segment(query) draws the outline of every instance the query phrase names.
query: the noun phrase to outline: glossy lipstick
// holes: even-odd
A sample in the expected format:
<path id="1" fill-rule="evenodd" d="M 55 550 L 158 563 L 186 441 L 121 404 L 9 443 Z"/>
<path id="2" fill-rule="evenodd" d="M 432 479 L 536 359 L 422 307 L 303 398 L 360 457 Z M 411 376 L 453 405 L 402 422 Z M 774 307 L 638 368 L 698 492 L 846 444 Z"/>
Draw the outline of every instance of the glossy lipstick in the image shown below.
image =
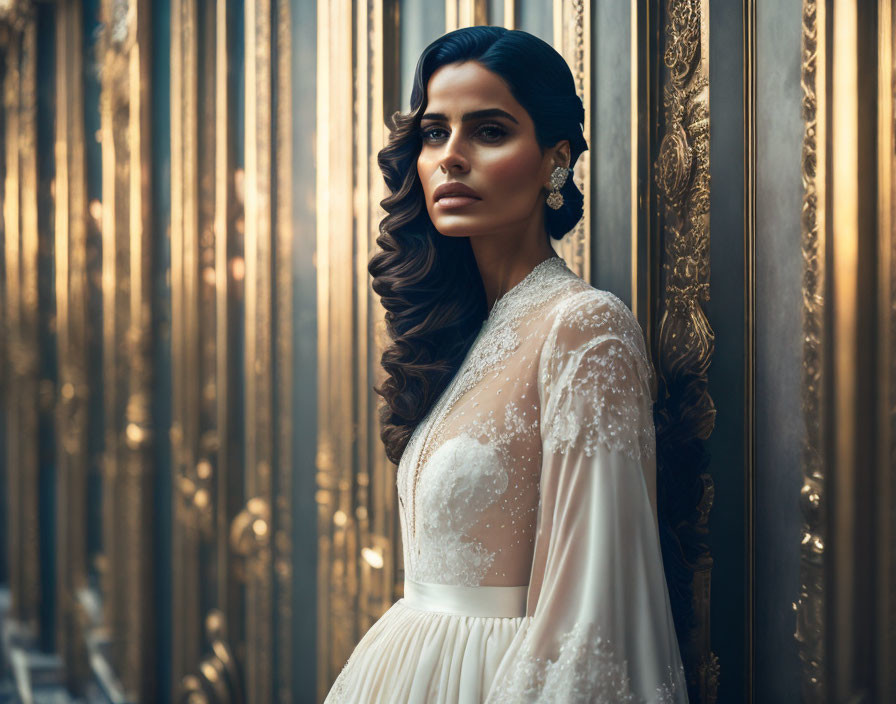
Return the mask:
<path id="1" fill-rule="evenodd" d="M 455 209 L 465 207 L 481 200 L 478 194 L 471 188 L 458 182 L 451 182 L 442 184 L 435 189 L 434 196 L 435 206 L 445 209 Z"/>

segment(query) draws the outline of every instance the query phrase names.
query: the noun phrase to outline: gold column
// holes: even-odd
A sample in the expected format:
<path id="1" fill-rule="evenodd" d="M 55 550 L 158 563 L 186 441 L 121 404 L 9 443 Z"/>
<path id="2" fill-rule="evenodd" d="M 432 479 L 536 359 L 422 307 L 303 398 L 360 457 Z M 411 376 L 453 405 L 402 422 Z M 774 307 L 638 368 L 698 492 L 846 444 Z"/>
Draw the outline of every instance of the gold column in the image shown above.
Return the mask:
<path id="1" fill-rule="evenodd" d="M 361 635 L 399 596 L 402 589 L 394 485 L 396 468 L 387 459 L 379 440 L 377 398 L 371 388 L 382 381 L 382 371 L 375 362 L 387 342 L 382 307 L 369 285 L 368 262 L 375 250 L 379 223 L 384 214 L 378 203 L 385 197 L 385 185 L 375 157 L 388 138 L 384 117 L 398 109 L 397 55 L 398 39 L 397 2 L 377 0 L 369 3 L 318 3 L 318 78 L 317 259 L 318 283 L 319 435 L 317 457 L 317 496 L 319 529 L 318 618 L 318 697 L 324 696 Z M 353 14 L 357 33 L 351 32 Z"/>
<path id="2" fill-rule="evenodd" d="M 65 665 L 68 684 L 72 691 L 81 691 L 88 676 L 85 630 L 87 617 L 78 598 L 87 585 L 87 401 L 89 391 L 87 373 L 87 227 L 83 77 L 82 6 L 79 0 L 58 4 L 56 20 L 56 174 L 55 191 L 56 325 L 59 373 L 57 407 L 57 496 L 64 499 L 57 502 L 57 649 Z"/>
<path id="3" fill-rule="evenodd" d="M 294 702 L 298 690 L 293 678 L 293 548 L 292 534 L 293 478 L 294 472 L 292 442 L 294 427 L 293 400 L 293 258 L 293 129 L 292 19 L 289 0 L 277 0 L 274 9 L 276 31 L 272 49 L 276 58 L 276 79 L 273 84 L 276 124 L 274 132 L 277 148 L 275 162 L 274 231 L 273 236 L 275 260 L 273 271 L 275 292 L 273 298 L 275 327 L 272 340 L 274 392 L 273 398 L 275 475 L 276 497 L 274 502 L 273 557 L 275 600 L 274 608 L 276 652 L 275 669 L 275 699 L 283 704 Z"/>
<path id="4" fill-rule="evenodd" d="M 215 564 L 203 565 L 203 555 L 214 548 L 213 520 L 215 495 L 213 488 L 215 465 L 213 454 L 217 442 L 215 404 L 215 341 L 216 330 L 213 210 L 216 204 L 214 196 L 215 82 L 198 80 L 209 71 L 208 53 L 215 51 L 215 7 L 204 3 L 201 11 L 196 0 L 174 0 L 171 11 L 171 283 L 172 424 L 170 429 L 173 479 L 173 524 L 172 528 L 173 584 L 172 684 L 174 701 L 202 685 L 192 679 L 203 651 L 202 628 L 205 607 L 214 602 Z M 200 47 L 206 47 L 205 55 L 200 56 Z"/>
<path id="5" fill-rule="evenodd" d="M 105 429 L 106 449 L 104 485 L 104 539 L 107 562 L 103 591 L 106 620 L 111 632 L 113 664 L 127 693 L 143 701 L 152 701 L 157 693 L 154 660 L 156 653 L 156 622 L 152 587 L 154 515 L 152 501 L 153 442 L 151 413 L 152 243 L 149 172 L 149 4 L 143 0 L 106 0 L 101 7 L 104 29 L 100 50 L 102 68 L 101 115 L 103 191 L 103 269 Z"/>
<path id="6" fill-rule="evenodd" d="M 5 344 L 9 367 L 5 393 L 8 494 L 8 550 L 12 595 L 12 616 L 27 635 L 36 636 L 40 614 L 39 522 L 38 501 L 38 354 L 38 245 L 36 123 L 36 23 L 32 8 L 14 2 L 0 17 L 4 39 L 5 72 L 3 90 L 6 162 L 4 205 L 5 273 Z"/>
<path id="7" fill-rule="evenodd" d="M 291 193 L 291 38 L 288 0 L 267 0 L 246 4 L 245 27 L 246 164 L 245 179 L 245 484 L 248 501 L 232 527 L 232 538 L 242 545 L 248 564 L 245 608 L 246 656 L 246 694 L 248 701 L 291 701 L 291 540 L 290 531 L 292 406 L 291 401 L 291 299 L 292 295 L 290 229 L 292 222 Z"/>
<path id="8" fill-rule="evenodd" d="M 230 521 L 241 507 L 243 478 L 233 387 L 240 382 L 235 360 L 241 252 L 235 240 L 240 204 L 237 198 L 234 153 L 232 86 L 240 77 L 229 75 L 233 13 L 224 0 L 215 3 L 175 0 L 171 16 L 172 173 L 171 186 L 172 395 L 173 519 L 172 527 L 174 570 L 172 681 L 174 702 L 214 694 L 214 702 L 243 701 L 235 652 L 245 652 L 238 575 L 244 574 L 230 553 Z M 213 75 L 214 81 L 198 78 Z"/>
<path id="9" fill-rule="evenodd" d="M 358 591 L 357 527 L 353 509 L 353 440 L 344 432 L 354 424 L 353 387 L 353 316 L 354 298 L 353 247 L 354 233 L 353 216 L 355 209 L 353 174 L 354 166 L 351 142 L 341 136 L 353 133 L 354 120 L 352 11 L 354 6 L 351 0 L 338 2 L 318 1 L 318 18 L 317 195 L 318 349 L 318 416 L 317 487 L 319 551 L 318 598 L 318 700 L 323 698 L 358 639 L 356 603 Z"/>
<path id="10" fill-rule="evenodd" d="M 245 369 L 246 481 L 247 494 L 255 506 L 252 530 L 257 540 L 253 557 L 255 567 L 248 576 L 246 610 L 246 674 L 247 696 L 250 701 L 272 701 L 272 671 L 271 654 L 273 649 L 273 587 L 271 571 L 271 523 L 273 447 L 272 409 L 272 363 L 270 342 L 272 335 L 272 263 L 273 227 L 271 171 L 272 167 L 274 128 L 272 110 L 271 0 L 246 3 L 245 31 L 246 89 L 246 237 L 245 241 L 246 281 Z"/>
<path id="11" fill-rule="evenodd" d="M 184 320 L 187 316 L 185 295 L 186 283 L 184 239 L 196 229 L 195 217 L 191 220 L 187 210 L 196 211 L 196 179 L 185 182 L 185 171 L 195 169 L 194 149 L 196 134 L 195 76 L 197 71 L 194 39 L 196 6 L 194 2 L 174 0 L 171 5 L 171 70 L 170 77 L 171 105 L 171 227 L 170 231 L 171 301 L 171 353 L 172 407 L 170 437 L 173 482 L 172 493 L 172 562 L 181 568 L 172 573 L 172 629 L 172 684 L 176 701 L 183 677 L 190 671 L 199 654 L 198 607 L 195 602 L 198 595 L 197 529 L 192 519 L 195 490 L 190 495 L 184 489 L 191 458 L 188 454 L 191 449 L 185 425 L 189 422 L 185 383 L 188 371 L 186 355 L 192 355 L 196 348 L 188 348 Z M 189 283 L 195 286 L 195 274 Z M 193 90 L 186 88 L 192 82 Z M 195 373 L 188 378 L 195 380 Z"/>
<path id="12" fill-rule="evenodd" d="M 802 165 L 804 188 L 802 234 L 803 260 L 803 456 L 801 585 L 795 634 L 803 667 L 802 690 L 805 701 L 889 701 L 894 693 L 890 669 L 896 634 L 893 604 L 896 556 L 893 552 L 894 432 L 896 415 L 893 350 L 896 303 L 894 296 L 893 167 L 893 3 L 853 3 L 843 0 L 803 2 L 802 74 L 804 131 Z M 876 101 L 876 111 L 866 108 Z"/>
<path id="13" fill-rule="evenodd" d="M 877 83 L 878 93 L 878 233 L 879 321 L 878 378 L 882 390 L 876 410 L 881 420 L 878 481 L 879 515 L 884 517 L 880 526 L 879 562 L 882 567 L 879 571 L 877 587 L 882 600 L 875 642 L 879 697 L 883 700 L 896 700 L 896 678 L 890 666 L 896 656 L 896 515 L 893 510 L 896 505 L 896 384 L 896 140 L 892 128 L 896 106 L 896 29 L 892 0 L 883 0 L 879 5 L 878 30 L 879 74 Z"/>
<path id="14" fill-rule="evenodd" d="M 446 0 L 445 10 L 446 22 L 446 33 L 459 28 L 480 25 L 485 25 L 489 23 L 487 0 Z"/>

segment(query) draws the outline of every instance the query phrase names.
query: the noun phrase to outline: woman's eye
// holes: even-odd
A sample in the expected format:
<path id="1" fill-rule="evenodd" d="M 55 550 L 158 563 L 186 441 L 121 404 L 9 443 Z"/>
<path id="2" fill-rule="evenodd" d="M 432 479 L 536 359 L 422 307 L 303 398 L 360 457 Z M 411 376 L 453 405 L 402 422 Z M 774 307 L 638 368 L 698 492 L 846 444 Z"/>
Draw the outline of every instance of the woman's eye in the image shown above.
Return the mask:
<path id="1" fill-rule="evenodd" d="M 421 131 L 423 139 L 429 141 L 433 140 L 433 133 L 444 132 L 443 128 L 428 128 Z"/>
<path id="2" fill-rule="evenodd" d="M 505 130 L 498 125 L 483 125 L 478 132 L 483 135 L 486 141 L 494 142 L 499 140 L 506 134 Z"/>
<path id="3" fill-rule="evenodd" d="M 497 142 L 505 136 L 506 132 L 500 125 L 494 124 L 482 125 L 476 132 L 474 136 L 481 136 L 484 141 L 489 142 Z M 424 141 L 430 142 L 442 139 L 439 133 L 447 133 L 447 131 L 439 127 L 432 127 L 421 130 L 421 135 Z"/>

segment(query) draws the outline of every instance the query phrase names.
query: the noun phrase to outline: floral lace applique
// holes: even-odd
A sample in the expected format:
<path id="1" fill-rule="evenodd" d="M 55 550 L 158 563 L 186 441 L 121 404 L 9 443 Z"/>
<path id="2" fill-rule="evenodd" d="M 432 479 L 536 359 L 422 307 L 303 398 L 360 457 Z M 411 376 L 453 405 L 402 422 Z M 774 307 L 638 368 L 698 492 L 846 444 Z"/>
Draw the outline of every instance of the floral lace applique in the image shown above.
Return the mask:
<path id="1" fill-rule="evenodd" d="M 513 668 L 505 673 L 500 682 L 494 683 L 486 704 L 605 704 L 672 704 L 686 688 L 683 668 L 674 669 L 667 665 L 665 678 L 649 695 L 639 695 L 634 692 L 627 661 L 619 656 L 615 644 L 601 635 L 597 624 L 580 622 L 559 639 L 559 653 L 555 659 L 534 656 L 527 632 L 520 650 L 515 656 Z"/>
<path id="2" fill-rule="evenodd" d="M 655 374 L 646 354 L 641 328 L 631 312 L 619 299 L 609 292 L 592 290 L 563 304 L 557 316 L 554 329 L 547 339 L 540 368 L 540 386 L 543 394 L 542 437 L 545 447 L 562 454 L 573 448 L 581 449 L 587 457 L 592 457 L 599 444 L 637 460 L 655 455 L 655 429 L 652 412 Z"/>
<path id="3" fill-rule="evenodd" d="M 432 456 L 424 469 L 428 472 L 427 481 L 421 483 L 418 500 L 421 519 L 421 538 L 427 547 L 418 559 L 415 577 L 418 581 L 478 586 L 494 560 L 494 553 L 489 552 L 479 541 L 469 536 L 470 530 L 485 510 L 507 490 L 508 476 L 495 448 L 468 435 L 460 435 L 444 443 Z"/>

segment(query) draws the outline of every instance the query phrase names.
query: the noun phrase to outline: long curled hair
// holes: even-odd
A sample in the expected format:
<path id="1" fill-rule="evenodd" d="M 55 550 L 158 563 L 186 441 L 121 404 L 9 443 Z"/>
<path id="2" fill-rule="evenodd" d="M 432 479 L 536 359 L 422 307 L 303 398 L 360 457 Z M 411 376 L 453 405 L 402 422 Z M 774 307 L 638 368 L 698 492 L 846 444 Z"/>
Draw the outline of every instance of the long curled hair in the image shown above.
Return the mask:
<path id="1" fill-rule="evenodd" d="M 422 145 L 419 124 L 427 102 L 426 87 L 432 74 L 444 65 L 473 59 L 505 81 L 512 95 L 533 119 L 536 139 L 542 151 L 564 139 L 570 142 L 570 169 L 587 146 L 583 136 L 584 108 L 567 63 L 553 47 L 530 33 L 493 26 L 476 26 L 455 30 L 438 38 L 423 50 L 415 69 L 409 113 L 394 112 L 389 121 L 390 142 L 378 153 L 378 162 L 390 193 L 381 203 L 387 214 L 380 223 L 379 250 L 368 263 L 373 289 L 380 297 L 386 311 L 385 320 L 391 344 L 383 352 L 381 363 L 388 376 L 382 386 L 373 390 L 386 400 L 380 409 L 381 435 L 389 460 L 398 464 L 414 428 L 423 419 L 460 366 L 487 314 L 485 293 L 468 237 L 445 237 L 436 230 L 428 214 L 416 164 Z M 583 214 L 583 196 L 570 177 L 561 190 L 565 204 L 557 211 L 545 206 L 545 229 L 550 237 L 559 240 L 577 224 Z"/>

